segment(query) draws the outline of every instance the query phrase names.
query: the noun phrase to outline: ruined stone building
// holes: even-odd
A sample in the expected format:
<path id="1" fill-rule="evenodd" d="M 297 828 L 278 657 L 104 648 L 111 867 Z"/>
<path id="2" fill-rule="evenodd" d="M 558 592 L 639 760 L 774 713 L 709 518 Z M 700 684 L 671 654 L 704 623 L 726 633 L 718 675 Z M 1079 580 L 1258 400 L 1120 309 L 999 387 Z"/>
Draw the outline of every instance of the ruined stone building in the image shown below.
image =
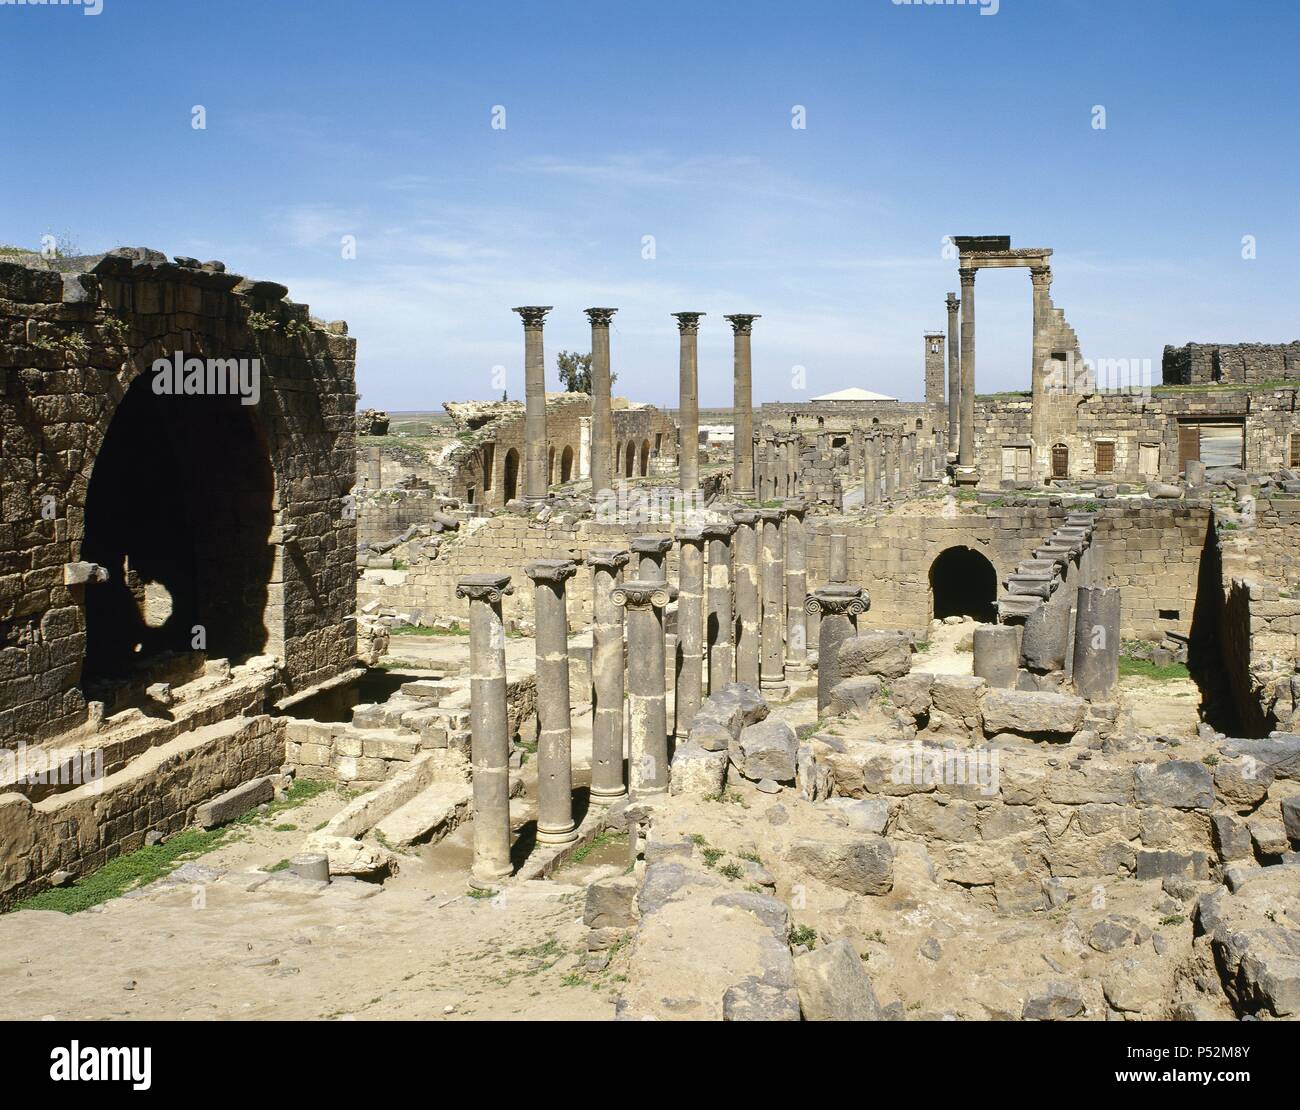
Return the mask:
<path id="1" fill-rule="evenodd" d="M 487 509 L 499 508 L 521 495 L 526 435 L 524 402 L 448 402 L 443 405 L 456 424 L 459 442 L 445 453 L 439 465 L 447 475 L 445 492 L 471 505 Z M 676 469 L 676 432 L 672 421 L 655 406 L 616 398 L 611 401 L 613 429 L 613 474 L 625 478 L 671 473 Z M 592 402 L 589 393 L 560 393 L 546 396 L 546 478 L 548 486 L 584 480 L 590 478 L 592 445 Z"/>

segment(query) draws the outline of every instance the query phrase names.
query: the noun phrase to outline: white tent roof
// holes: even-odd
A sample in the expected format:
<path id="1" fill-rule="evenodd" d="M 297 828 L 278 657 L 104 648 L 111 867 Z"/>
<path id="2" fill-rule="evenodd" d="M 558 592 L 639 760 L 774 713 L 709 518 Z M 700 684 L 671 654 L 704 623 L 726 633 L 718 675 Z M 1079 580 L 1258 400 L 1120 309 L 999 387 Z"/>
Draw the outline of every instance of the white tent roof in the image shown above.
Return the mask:
<path id="1" fill-rule="evenodd" d="M 897 398 L 859 388 L 854 387 L 814 397 L 812 401 L 896 401 Z"/>

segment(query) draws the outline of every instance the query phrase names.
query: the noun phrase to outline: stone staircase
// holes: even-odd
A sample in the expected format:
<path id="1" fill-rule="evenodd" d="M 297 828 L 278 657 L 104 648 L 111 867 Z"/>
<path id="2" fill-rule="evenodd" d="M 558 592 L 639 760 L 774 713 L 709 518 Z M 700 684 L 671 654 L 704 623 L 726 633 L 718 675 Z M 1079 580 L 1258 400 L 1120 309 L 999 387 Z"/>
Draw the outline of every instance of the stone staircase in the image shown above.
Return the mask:
<path id="1" fill-rule="evenodd" d="M 997 603 L 1000 623 L 1013 623 L 1028 620 L 1064 583 L 1064 572 L 1070 561 L 1081 556 L 1090 544 L 1095 526 L 1095 513 L 1072 512 L 1067 515 L 1065 524 L 1055 529 L 1033 553 L 1032 557 L 1022 561 L 1004 581 L 1005 593 Z"/>

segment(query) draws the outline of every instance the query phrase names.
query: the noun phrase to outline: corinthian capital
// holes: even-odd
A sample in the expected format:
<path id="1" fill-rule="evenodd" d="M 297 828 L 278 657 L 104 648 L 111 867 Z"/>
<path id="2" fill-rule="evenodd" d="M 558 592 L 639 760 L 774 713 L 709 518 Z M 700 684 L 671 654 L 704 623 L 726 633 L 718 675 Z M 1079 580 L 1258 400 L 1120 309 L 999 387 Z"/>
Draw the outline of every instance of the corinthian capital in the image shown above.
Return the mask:
<path id="1" fill-rule="evenodd" d="M 747 335 L 751 333 L 753 321 L 760 318 L 760 314 L 731 314 L 723 317 L 730 323 L 736 335 Z"/>
<path id="2" fill-rule="evenodd" d="M 977 270 L 975 267 L 961 267 L 959 271 L 960 282 L 963 288 L 973 287 Z"/>
<path id="3" fill-rule="evenodd" d="M 702 312 L 680 312 L 671 314 L 677 319 L 678 323 L 679 331 L 685 334 L 694 334 L 698 332 L 700 318 L 706 314 Z"/>
<path id="4" fill-rule="evenodd" d="M 523 321 L 525 328 L 540 328 L 547 313 L 551 310 L 552 306 L 523 306 L 514 308 L 511 310 L 519 313 Z"/>
<path id="5" fill-rule="evenodd" d="M 593 327 L 607 327 L 611 324 L 612 316 L 619 310 L 615 308 L 609 308 L 593 307 L 584 310 L 588 317 Z"/>

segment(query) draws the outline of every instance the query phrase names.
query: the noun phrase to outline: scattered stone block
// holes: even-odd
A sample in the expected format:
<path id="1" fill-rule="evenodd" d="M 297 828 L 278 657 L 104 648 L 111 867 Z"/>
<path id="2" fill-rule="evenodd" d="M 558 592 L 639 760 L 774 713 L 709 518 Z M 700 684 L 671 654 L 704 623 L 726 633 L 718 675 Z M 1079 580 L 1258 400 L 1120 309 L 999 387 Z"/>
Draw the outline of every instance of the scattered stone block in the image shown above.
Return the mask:
<path id="1" fill-rule="evenodd" d="M 678 746 L 672 759 L 670 771 L 670 794 L 703 797 L 720 795 L 725 787 L 729 758 L 726 751 L 715 751 L 704 748 L 693 740 Z"/>
<path id="2" fill-rule="evenodd" d="M 1182 809 L 1211 809 L 1214 803 L 1214 781 L 1210 769 L 1201 763 L 1182 760 L 1175 760 L 1157 764 L 1144 764 L 1137 767 L 1134 778 L 1136 798 L 1139 805 L 1160 806 Z"/>
<path id="3" fill-rule="evenodd" d="M 800 1008 L 805 1021 L 882 1021 L 881 1008 L 861 959 L 848 940 L 841 938 L 797 957 L 794 961 L 794 974 Z"/>
<path id="4" fill-rule="evenodd" d="M 235 787 L 198 806 L 195 813 L 195 820 L 203 829 L 210 829 L 229 823 L 256 806 L 271 801 L 274 795 L 274 787 L 270 777 L 261 777 Z"/>
<path id="5" fill-rule="evenodd" d="M 839 673 L 842 679 L 863 676 L 878 676 L 884 678 L 899 678 L 909 673 L 912 665 L 912 652 L 911 637 L 904 632 L 884 631 L 870 631 L 849 637 L 841 643 L 838 654 Z"/>
<path id="6" fill-rule="evenodd" d="M 744 776 L 754 781 L 769 779 L 779 782 L 792 782 L 796 775 L 796 763 L 799 744 L 793 728 L 781 719 L 769 718 L 743 728 L 738 738 L 732 741 L 729 751 L 731 761 Z"/>

